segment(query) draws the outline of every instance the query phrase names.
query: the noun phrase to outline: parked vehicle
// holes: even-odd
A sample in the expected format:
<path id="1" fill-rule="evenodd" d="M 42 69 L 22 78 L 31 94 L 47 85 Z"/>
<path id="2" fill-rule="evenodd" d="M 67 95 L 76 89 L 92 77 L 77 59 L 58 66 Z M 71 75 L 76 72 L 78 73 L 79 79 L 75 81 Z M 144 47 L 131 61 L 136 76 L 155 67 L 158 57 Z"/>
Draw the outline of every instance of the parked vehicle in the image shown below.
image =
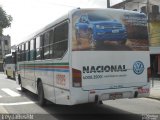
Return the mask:
<path id="1" fill-rule="evenodd" d="M 3 61 L 4 72 L 7 76 L 7 78 L 11 78 L 15 79 L 16 71 L 15 55 L 15 52 L 13 52 L 10 54 L 5 55 L 4 62 Z"/>

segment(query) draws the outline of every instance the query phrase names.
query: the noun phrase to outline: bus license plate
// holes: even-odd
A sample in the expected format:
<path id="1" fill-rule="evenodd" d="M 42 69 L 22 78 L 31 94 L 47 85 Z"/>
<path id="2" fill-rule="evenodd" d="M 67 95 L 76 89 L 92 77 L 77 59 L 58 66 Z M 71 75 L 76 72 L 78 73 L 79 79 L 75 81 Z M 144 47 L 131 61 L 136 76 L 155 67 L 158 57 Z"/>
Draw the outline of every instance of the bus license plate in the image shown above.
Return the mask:
<path id="1" fill-rule="evenodd" d="M 109 95 L 109 99 L 119 99 L 123 97 L 122 93 L 113 93 Z"/>

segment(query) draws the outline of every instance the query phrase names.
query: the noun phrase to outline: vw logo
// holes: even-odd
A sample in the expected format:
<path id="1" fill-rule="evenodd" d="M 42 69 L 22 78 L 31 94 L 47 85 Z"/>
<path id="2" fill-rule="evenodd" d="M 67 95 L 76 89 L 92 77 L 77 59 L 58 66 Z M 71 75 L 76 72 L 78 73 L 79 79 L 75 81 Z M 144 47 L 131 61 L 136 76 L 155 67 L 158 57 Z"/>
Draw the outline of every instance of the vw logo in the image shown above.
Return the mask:
<path id="1" fill-rule="evenodd" d="M 144 69 L 144 64 L 140 61 L 136 61 L 133 66 L 133 70 L 135 74 L 139 75 L 143 73 Z"/>

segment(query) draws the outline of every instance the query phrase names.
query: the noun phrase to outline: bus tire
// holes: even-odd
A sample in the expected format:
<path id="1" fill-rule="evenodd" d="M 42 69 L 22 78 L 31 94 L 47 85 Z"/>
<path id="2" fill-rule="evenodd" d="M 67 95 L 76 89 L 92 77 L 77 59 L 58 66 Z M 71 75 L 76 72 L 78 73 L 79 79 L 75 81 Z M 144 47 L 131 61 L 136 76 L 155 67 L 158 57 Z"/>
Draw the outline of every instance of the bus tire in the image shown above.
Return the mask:
<path id="1" fill-rule="evenodd" d="M 41 81 L 39 81 L 38 84 L 38 101 L 39 105 L 44 106 L 46 102 L 45 97 L 44 99 L 44 94 L 43 85 Z"/>
<path id="2" fill-rule="evenodd" d="M 18 76 L 19 83 L 21 90 L 21 92 L 25 92 L 25 88 L 23 86 L 22 88 L 22 83 L 21 78 L 22 77 Z"/>

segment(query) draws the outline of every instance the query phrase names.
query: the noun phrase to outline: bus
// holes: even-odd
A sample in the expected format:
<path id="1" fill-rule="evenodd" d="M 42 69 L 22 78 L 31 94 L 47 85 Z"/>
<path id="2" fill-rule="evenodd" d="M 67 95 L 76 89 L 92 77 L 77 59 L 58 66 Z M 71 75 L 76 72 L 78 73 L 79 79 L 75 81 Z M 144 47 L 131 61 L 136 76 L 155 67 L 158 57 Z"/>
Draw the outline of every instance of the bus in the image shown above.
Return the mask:
<path id="1" fill-rule="evenodd" d="M 6 77 L 9 78 L 15 79 L 16 71 L 16 65 L 15 60 L 16 62 L 15 55 L 16 57 L 15 52 L 12 52 L 12 53 L 5 55 L 3 62 L 4 73 L 8 76 Z"/>
<path id="2" fill-rule="evenodd" d="M 67 14 L 49 24 L 32 35 L 17 46 L 17 71 L 18 75 L 17 80 L 23 92 L 26 89 L 38 95 L 38 101 L 40 105 L 44 105 L 47 100 L 56 104 L 67 105 L 72 105 L 88 103 L 96 103 L 100 104 L 107 100 L 112 100 L 128 98 L 137 98 L 149 96 L 150 90 L 150 82 L 147 75 L 150 67 L 148 33 L 147 22 L 147 18 L 145 14 L 133 11 L 109 9 L 74 9 Z"/>

